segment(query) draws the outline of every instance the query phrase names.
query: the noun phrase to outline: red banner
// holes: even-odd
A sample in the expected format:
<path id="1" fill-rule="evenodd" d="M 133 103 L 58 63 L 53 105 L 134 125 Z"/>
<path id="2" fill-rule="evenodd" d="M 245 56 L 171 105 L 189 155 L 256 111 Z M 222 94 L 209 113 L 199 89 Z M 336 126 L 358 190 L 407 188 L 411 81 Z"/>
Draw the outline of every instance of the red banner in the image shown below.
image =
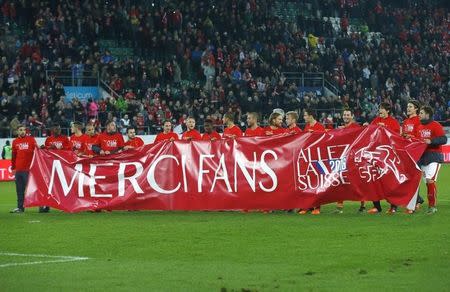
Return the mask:
<path id="1" fill-rule="evenodd" d="M 450 163 L 450 145 L 444 145 L 443 144 L 442 149 L 444 160 L 445 163 Z"/>
<path id="2" fill-rule="evenodd" d="M 280 209 L 307 208 L 341 200 L 368 201 L 386 199 L 395 205 L 405 205 L 410 202 L 420 182 L 421 173 L 415 162 L 422 154 L 426 146 L 423 142 L 411 142 L 386 129 L 370 126 L 358 129 L 333 130 L 326 133 L 303 133 L 295 136 L 247 137 L 209 142 L 205 141 L 186 142 L 182 141 L 146 145 L 140 148 L 105 157 L 80 158 L 68 151 L 37 150 L 33 159 L 25 202 L 26 207 L 45 205 L 71 212 L 99 209 L 122 210 L 221 210 L 244 209 Z"/>
<path id="3" fill-rule="evenodd" d="M 0 160 L 0 181 L 10 181 L 14 180 L 15 176 L 12 174 L 11 169 L 11 160 Z"/>

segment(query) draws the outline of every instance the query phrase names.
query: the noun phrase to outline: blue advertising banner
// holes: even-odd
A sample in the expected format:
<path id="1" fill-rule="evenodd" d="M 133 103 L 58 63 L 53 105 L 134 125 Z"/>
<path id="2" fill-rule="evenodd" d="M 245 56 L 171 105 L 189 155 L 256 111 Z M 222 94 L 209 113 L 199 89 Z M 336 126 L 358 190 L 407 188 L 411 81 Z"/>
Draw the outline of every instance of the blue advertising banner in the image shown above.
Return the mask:
<path id="1" fill-rule="evenodd" d="M 99 95 L 100 96 L 98 87 L 94 86 L 85 86 L 81 87 L 77 86 L 64 86 L 65 93 L 66 97 L 66 101 L 70 101 L 75 97 L 76 97 L 81 101 L 85 100 L 86 102 L 90 97 L 91 99 L 95 100 L 99 99 Z"/>

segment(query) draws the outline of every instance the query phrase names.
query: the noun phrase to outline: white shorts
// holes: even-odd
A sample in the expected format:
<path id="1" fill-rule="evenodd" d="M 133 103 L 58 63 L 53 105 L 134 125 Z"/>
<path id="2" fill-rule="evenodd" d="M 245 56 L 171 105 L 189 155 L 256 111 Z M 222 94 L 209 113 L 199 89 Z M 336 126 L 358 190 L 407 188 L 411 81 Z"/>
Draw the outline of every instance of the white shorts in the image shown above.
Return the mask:
<path id="1" fill-rule="evenodd" d="M 437 180 L 437 176 L 440 168 L 440 163 L 434 162 L 431 163 L 425 166 L 421 166 L 421 169 L 423 173 L 423 175 L 425 179 L 429 179 L 435 181 Z"/>

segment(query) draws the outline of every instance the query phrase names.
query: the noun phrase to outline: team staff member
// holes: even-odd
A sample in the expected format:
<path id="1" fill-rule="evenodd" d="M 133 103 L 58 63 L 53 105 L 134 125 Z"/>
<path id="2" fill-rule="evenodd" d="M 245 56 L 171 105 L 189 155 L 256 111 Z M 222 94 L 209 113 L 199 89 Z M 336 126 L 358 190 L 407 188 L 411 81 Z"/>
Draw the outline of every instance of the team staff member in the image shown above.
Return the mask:
<path id="1" fill-rule="evenodd" d="M 195 128 L 196 121 L 195 120 L 193 117 L 188 117 L 186 120 L 187 131 L 185 131 L 182 135 L 182 140 L 190 141 L 195 140 L 200 140 L 202 139 L 201 135 Z"/>
<path id="2" fill-rule="evenodd" d="M 244 134 L 246 137 L 265 136 L 265 130 L 261 127 L 258 124 L 258 120 L 259 118 L 257 113 L 255 112 L 249 112 L 247 115 L 247 129 L 246 129 Z"/>
<path id="3" fill-rule="evenodd" d="M 17 130 L 18 137 L 14 139 L 12 145 L 12 149 L 11 166 L 12 172 L 15 176 L 16 191 L 17 197 L 17 207 L 9 212 L 12 213 L 24 213 L 24 199 L 25 191 L 28 181 L 30 165 L 33 157 L 34 150 L 36 149 L 37 145 L 35 138 L 31 136 L 26 135 L 27 130 L 25 126 L 21 125 Z"/>
<path id="4" fill-rule="evenodd" d="M 106 125 L 106 131 L 98 135 L 97 140 L 93 146 L 92 144 L 92 150 L 97 154 L 102 155 L 102 156 L 120 152 L 123 148 L 125 143 L 122 135 L 119 132 L 118 134 L 116 125 L 114 121 L 109 121 Z"/>
<path id="5" fill-rule="evenodd" d="M 216 131 L 214 130 L 213 121 L 210 119 L 206 119 L 204 123 L 204 127 L 205 133 L 203 133 L 202 138 L 202 140 L 207 141 L 211 141 L 220 140 L 221 138 L 220 134 Z"/>
<path id="6" fill-rule="evenodd" d="M 437 190 L 436 185 L 436 181 L 440 167 L 440 163 L 443 163 L 442 145 L 447 144 L 447 138 L 444 130 L 441 124 L 433 120 L 434 110 L 429 106 L 423 106 L 420 110 L 419 115 L 421 124 L 418 127 L 416 136 L 428 145 L 426 150 L 423 154 L 418 163 L 421 168 L 426 181 L 428 202 L 429 205 L 428 214 L 432 214 L 437 212 L 436 203 Z"/>
<path id="7" fill-rule="evenodd" d="M 234 138 L 243 136 L 243 132 L 242 131 L 239 127 L 235 125 L 234 120 L 234 115 L 231 113 L 225 113 L 223 117 L 223 122 L 226 127 L 224 130 L 223 135 L 224 138 L 230 138 L 234 139 Z"/>
<path id="8" fill-rule="evenodd" d="M 167 140 L 172 142 L 178 140 L 178 135 L 172 131 L 172 124 L 170 120 L 165 120 L 163 126 L 163 132 L 159 133 L 156 137 L 154 143 L 156 143 Z"/>
<path id="9" fill-rule="evenodd" d="M 134 148 L 138 148 L 144 145 L 144 141 L 139 137 L 136 137 L 136 129 L 133 127 L 128 127 L 127 130 L 127 134 L 128 140 L 124 145 L 124 150 L 132 149 Z"/>

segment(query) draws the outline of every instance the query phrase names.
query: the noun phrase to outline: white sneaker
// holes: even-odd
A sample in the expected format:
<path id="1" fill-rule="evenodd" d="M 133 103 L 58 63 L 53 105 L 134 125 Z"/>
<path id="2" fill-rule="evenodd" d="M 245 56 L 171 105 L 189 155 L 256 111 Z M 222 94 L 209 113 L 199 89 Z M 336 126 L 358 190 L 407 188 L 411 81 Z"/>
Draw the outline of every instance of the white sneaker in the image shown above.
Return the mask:
<path id="1" fill-rule="evenodd" d="M 435 207 L 429 207 L 427 213 L 428 214 L 433 214 L 437 212 L 437 208 Z"/>
<path id="2" fill-rule="evenodd" d="M 11 209 L 10 213 L 23 213 L 24 211 L 24 209 L 16 208 L 12 210 Z"/>

